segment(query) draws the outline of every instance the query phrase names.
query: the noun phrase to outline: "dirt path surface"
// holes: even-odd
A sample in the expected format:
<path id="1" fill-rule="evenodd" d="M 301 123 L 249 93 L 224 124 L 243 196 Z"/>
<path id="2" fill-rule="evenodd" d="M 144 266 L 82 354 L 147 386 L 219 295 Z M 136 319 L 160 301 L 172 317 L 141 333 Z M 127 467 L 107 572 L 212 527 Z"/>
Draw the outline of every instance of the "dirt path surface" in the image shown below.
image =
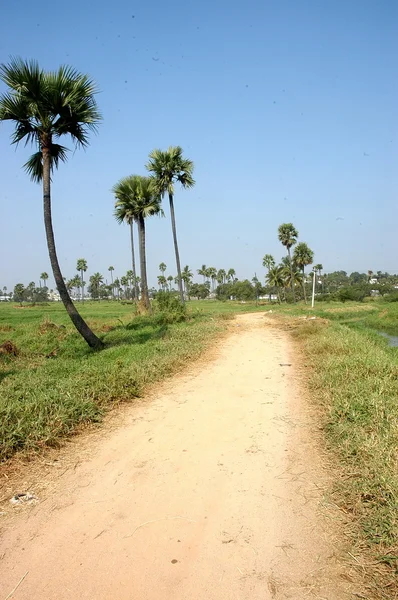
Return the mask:
<path id="1" fill-rule="evenodd" d="M 214 360 L 166 383 L 150 402 L 126 410 L 121 427 L 105 432 L 76 467 L 66 471 L 36 506 L 24 507 L 4 528 L 0 546 L 0 599 L 5 598 L 19 584 L 11 599 L 182 600 L 220 600 L 317 599 L 340 600 L 353 598 L 334 536 L 336 516 L 321 501 L 326 478 L 312 439 L 315 426 L 300 395 L 295 373 L 295 361 L 284 333 L 266 325 L 263 314 L 240 315 L 232 326 L 233 332 L 220 347 Z"/>

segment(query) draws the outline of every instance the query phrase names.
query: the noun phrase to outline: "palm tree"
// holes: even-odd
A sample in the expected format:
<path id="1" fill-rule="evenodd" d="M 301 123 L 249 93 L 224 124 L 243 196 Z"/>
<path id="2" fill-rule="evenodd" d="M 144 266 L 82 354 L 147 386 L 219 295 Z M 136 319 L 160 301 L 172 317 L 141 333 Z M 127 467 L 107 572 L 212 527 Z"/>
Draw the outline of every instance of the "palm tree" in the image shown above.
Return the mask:
<path id="1" fill-rule="evenodd" d="M 101 285 L 102 283 L 103 285 L 103 277 L 99 272 L 95 272 L 90 278 L 90 289 L 91 297 L 94 298 L 98 298 L 99 296 L 99 289 Z"/>
<path id="2" fill-rule="evenodd" d="M 114 292 L 113 275 L 114 267 L 109 265 L 108 270 L 110 273 L 111 279 L 111 283 L 112 297 L 114 297 Z"/>
<path id="3" fill-rule="evenodd" d="M 223 284 L 227 281 L 226 280 L 227 275 L 225 270 L 223 269 L 219 269 L 217 273 L 217 281 L 219 284 Z"/>
<path id="4" fill-rule="evenodd" d="M 124 220 L 130 227 L 130 233 L 131 255 L 131 280 L 134 281 L 134 298 L 138 300 L 138 288 L 136 276 L 135 262 L 134 239 L 134 216 L 131 212 L 125 205 L 125 211 L 118 210 L 119 217 L 116 213 L 116 202 L 115 204 L 115 210 L 114 215 L 118 223 L 122 223 Z M 122 198 L 119 198 L 116 192 L 117 184 L 111 189 L 116 198 L 117 203 Z M 121 214 L 124 214 L 123 218 L 119 218 Z"/>
<path id="5" fill-rule="evenodd" d="M 15 130 L 11 141 L 17 144 L 23 140 L 36 146 L 37 150 L 24 165 L 32 180 L 43 184 L 43 197 L 44 219 L 48 250 L 52 269 L 59 294 L 69 316 L 77 330 L 92 348 L 99 349 L 103 347 L 103 343 L 91 330 L 78 312 L 71 299 L 64 281 L 57 257 L 51 212 L 51 174 L 58 166 L 60 161 L 67 161 L 67 149 L 54 141 L 69 135 L 76 146 L 84 147 L 88 146 L 88 132 L 95 131 L 101 118 L 95 99 L 96 87 L 87 75 L 83 75 L 70 67 L 62 66 L 55 72 L 46 72 L 41 69 L 36 61 L 27 62 L 15 57 L 9 64 L 0 66 L 0 79 L 8 86 L 9 91 L 0 97 L 0 121 L 11 121 L 15 123 Z"/>
<path id="6" fill-rule="evenodd" d="M 86 272 L 88 267 L 87 262 L 84 258 L 81 258 L 77 260 L 77 264 L 76 269 L 80 274 L 81 282 L 81 300 L 83 303 L 84 299 L 84 287 L 85 283 L 83 278 L 84 276 L 84 272 Z"/>
<path id="7" fill-rule="evenodd" d="M 172 275 L 170 275 L 167 278 L 168 283 L 169 281 L 169 290 L 171 291 L 172 289 L 171 284 L 172 286 L 173 279 L 174 279 Z"/>
<path id="8" fill-rule="evenodd" d="M 320 279 L 322 276 L 323 266 L 321 263 L 317 263 L 319 264 L 314 265 L 313 269 L 317 274 Z M 321 280 L 321 284 L 323 290 L 323 283 Z M 319 280 L 318 281 L 319 283 Z"/>
<path id="9" fill-rule="evenodd" d="M 212 285 L 212 290 L 214 293 L 215 284 L 217 277 L 217 269 L 214 267 L 208 267 L 206 271 L 207 277 L 211 279 Z"/>
<path id="10" fill-rule="evenodd" d="M 141 283 L 141 299 L 144 306 L 147 310 L 150 310 L 150 303 L 148 291 L 146 260 L 146 241 L 145 218 L 162 212 L 160 205 L 160 197 L 156 195 L 152 179 L 148 177 L 144 177 L 137 175 L 132 175 L 121 180 L 114 186 L 113 191 L 116 197 L 115 210 L 114 215 L 119 224 L 125 220 L 127 215 L 131 218 L 136 221 L 138 227 Z"/>
<path id="11" fill-rule="evenodd" d="M 127 289 L 129 281 L 127 275 L 126 276 L 122 276 L 120 279 L 120 283 L 124 288 L 124 294 L 126 300 L 127 298 Z"/>
<path id="12" fill-rule="evenodd" d="M 278 300 L 279 304 L 281 304 L 280 293 L 280 288 L 284 287 L 283 267 L 279 266 L 271 266 L 268 271 L 266 278 L 267 283 L 272 287 L 276 288 Z"/>
<path id="13" fill-rule="evenodd" d="M 162 261 L 159 265 L 159 269 L 162 275 L 166 272 L 167 268 L 166 264 L 163 262 Z"/>
<path id="14" fill-rule="evenodd" d="M 234 269 L 232 268 L 230 269 L 229 269 L 226 276 L 228 281 L 231 281 L 229 282 L 233 283 L 236 273 Z"/>
<path id="15" fill-rule="evenodd" d="M 47 281 L 49 277 L 47 273 L 48 272 L 44 272 L 40 274 L 40 279 L 43 280 L 43 286 L 46 287 L 47 287 Z"/>
<path id="16" fill-rule="evenodd" d="M 298 235 L 299 235 L 297 230 L 292 223 L 284 223 L 279 226 L 278 231 L 278 238 L 282 245 L 286 247 L 289 259 L 290 273 L 290 278 L 291 288 L 293 297 L 293 301 L 295 304 L 294 283 L 293 268 L 291 256 L 291 247 L 296 243 Z"/>
<path id="17" fill-rule="evenodd" d="M 302 284 L 303 286 L 304 300 L 307 305 L 306 291 L 305 286 L 305 267 L 313 263 L 314 253 L 308 246 L 305 242 L 301 242 L 297 244 L 294 250 L 293 256 L 293 260 L 302 273 Z"/>
<path id="18" fill-rule="evenodd" d="M 167 151 L 163 151 L 156 149 L 150 153 L 147 168 L 153 177 L 157 192 L 162 198 L 167 192 L 169 199 L 171 220 L 177 271 L 177 275 L 179 279 L 179 289 L 181 301 L 184 304 L 184 298 L 182 282 L 180 261 L 177 237 L 174 208 L 174 184 L 178 182 L 185 188 L 189 188 L 194 186 L 195 182 L 192 175 L 194 167 L 193 162 L 183 157 L 183 151 L 181 147 L 177 146 L 176 147 L 170 146 Z"/>
<path id="19" fill-rule="evenodd" d="M 205 284 L 207 275 L 207 269 L 206 265 L 202 265 L 202 267 L 201 268 L 197 270 L 197 273 L 202 276 L 203 276 L 203 281 Z"/>
<path id="20" fill-rule="evenodd" d="M 114 280 L 113 287 L 116 291 L 117 295 L 117 299 L 119 300 L 120 288 L 120 282 L 119 278 L 117 278 Z"/>
<path id="21" fill-rule="evenodd" d="M 165 276 L 163 275 L 159 275 L 157 278 L 159 287 L 160 287 L 164 290 L 167 285 L 167 281 Z"/>
<path id="22" fill-rule="evenodd" d="M 273 256 L 269 254 L 265 254 L 263 258 L 262 264 L 267 270 L 269 272 L 271 268 L 275 267 L 275 260 Z"/>
<path id="23" fill-rule="evenodd" d="M 188 265 L 186 265 L 183 270 L 182 273 L 182 278 L 184 285 L 185 289 L 185 293 L 188 297 L 189 295 L 189 288 L 192 278 L 193 278 L 193 274 Z"/>

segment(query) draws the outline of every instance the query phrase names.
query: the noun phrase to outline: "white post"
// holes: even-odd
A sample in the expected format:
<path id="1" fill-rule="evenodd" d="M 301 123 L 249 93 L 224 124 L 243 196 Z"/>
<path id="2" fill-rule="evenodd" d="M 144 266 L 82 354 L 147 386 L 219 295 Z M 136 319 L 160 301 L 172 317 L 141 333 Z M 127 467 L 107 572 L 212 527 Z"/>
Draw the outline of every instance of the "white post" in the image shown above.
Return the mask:
<path id="1" fill-rule="evenodd" d="M 316 276 L 316 272 L 314 268 L 313 270 L 313 282 L 312 299 L 312 308 L 314 308 L 315 296 L 315 292 Z"/>

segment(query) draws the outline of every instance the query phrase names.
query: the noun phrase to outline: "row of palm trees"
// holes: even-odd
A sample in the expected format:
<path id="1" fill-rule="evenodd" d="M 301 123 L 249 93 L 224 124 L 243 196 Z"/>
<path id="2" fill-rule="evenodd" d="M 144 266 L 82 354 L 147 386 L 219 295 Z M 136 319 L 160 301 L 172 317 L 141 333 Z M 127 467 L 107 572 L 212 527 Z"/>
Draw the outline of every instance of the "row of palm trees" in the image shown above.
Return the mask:
<path id="1" fill-rule="evenodd" d="M 314 259 L 314 253 L 305 242 L 297 242 L 299 235 L 298 231 L 292 223 L 282 223 L 278 229 L 278 238 L 282 245 L 286 248 L 287 256 L 282 259 L 281 263 L 277 266 L 273 256 L 267 253 L 263 258 L 263 266 L 267 269 L 266 282 L 272 287 L 276 287 L 279 303 L 280 301 L 280 290 L 286 288 L 290 284 L 293 302 L 296 303 L 295 290 L 295 286 L 300 284 L 303 288 L 303 292 L 305 303 L 307 304 L 305 268 L 313 263 Z M 313 268 L 313 276 L 320 275 L 323 269 L 322 264 L 316 264 Z M 294 246 L 293 256 L 291 250 Z"/>
<path id="2" fill-rule="evenodd" d="M 184 189 L 191 187 L 195 184 L 193 177 L 193 162 L 183 157 L 183 148 L 170 146 L 166 151 L 156 149 L 151 152 L 146 166 L 149 176 L 131 175 L 120 180 L 112 189 L 116 199 L 114 215 L 118 223 L 126 222 L 130 227 L 132 269 L 135 280 L 137 283 L 134 247 L 134 222 L 137 226 L 139 245 L 141 302 L 144 309 L 150 312 L 151 308 L 149 297 L 148 288 L 146 256 L 146 237 L 145 218 L 156 215 L 165 216 L 161 205 L 164 195 L 168 195 L 177 272 L 176 281 L 178 285 L 181 302 L 184 302 L 184 291 L 177 235 L 174 204 L 175 183 L 180 183 Z M 138 285 L 135 291 L 138 298 Z"/>

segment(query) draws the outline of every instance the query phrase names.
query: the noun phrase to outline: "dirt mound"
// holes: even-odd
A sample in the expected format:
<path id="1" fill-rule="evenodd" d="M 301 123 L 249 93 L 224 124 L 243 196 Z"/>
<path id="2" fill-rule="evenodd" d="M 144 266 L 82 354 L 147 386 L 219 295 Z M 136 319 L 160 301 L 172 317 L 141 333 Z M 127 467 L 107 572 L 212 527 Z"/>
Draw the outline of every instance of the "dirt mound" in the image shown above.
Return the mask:
<path id="1" fill-rule="evenodd" d="M 18 348 L 17 347 L 12 341 L 8 340 L 1 344 L 0 347 L 0 355 L 18 356 L 19 352 Z"/>

